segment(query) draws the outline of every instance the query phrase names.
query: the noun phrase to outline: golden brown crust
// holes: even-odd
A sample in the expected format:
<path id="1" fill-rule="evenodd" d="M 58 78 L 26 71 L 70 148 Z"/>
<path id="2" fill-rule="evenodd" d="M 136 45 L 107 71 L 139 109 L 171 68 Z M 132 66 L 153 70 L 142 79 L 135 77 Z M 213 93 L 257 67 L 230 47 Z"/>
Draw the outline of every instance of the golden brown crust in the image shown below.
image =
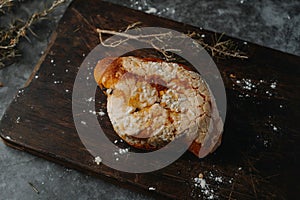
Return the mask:
<path id="1" fill-rule="evenodd" d="M 121 59 L 123 58 L 108 57 L 99 61 L 96 66 L 94 72 L 94 76 L 96 81 L 99 86 L 107 88 L 112 88 L 119 80 L 122 75 L 126 72 L 122 66 Z"/>
<path id="2" fill-rule="evenodd" d="M 201 144 L 194 141 L 193 141 L 189 148 L 189 151 L 196 155 L 197 156 L 198 156 L 201 146 Z"/>

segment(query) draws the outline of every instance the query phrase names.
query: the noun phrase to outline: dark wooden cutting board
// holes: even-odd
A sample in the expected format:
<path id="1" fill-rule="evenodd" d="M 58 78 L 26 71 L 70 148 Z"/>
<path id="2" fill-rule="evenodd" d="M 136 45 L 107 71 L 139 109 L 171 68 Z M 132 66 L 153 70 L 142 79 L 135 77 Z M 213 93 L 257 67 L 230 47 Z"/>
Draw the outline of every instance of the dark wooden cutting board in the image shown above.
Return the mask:
<path id="1" fill-rule="evenodd" d="M 216 152 L 200 160 L 188 152 L 183 155 L 174 163 L 165 168 L 151 173 L 135 174 L 126 173 L 114 170 L 104 165 L 96 165 L 93 157 L 86 149 L 81 142 L 75 128 L 72 116 L 72 90 L 77 71 L 85 57 L 93 48 L 99 44 L 99 38 L 95 31 L 96 27 L 113 30 L 124 30 L 128 25 L 138 21 L 142 22 L 141 26 L 156 26 L 169 28 L 186 33 L 190 31 L 195 31 L 200 34 L 205 34 L 207 39 L 214 37 L 215 33 L 180 23 L 142 13 L 134 10 L 95 0 L 86 1 L 82 0 L 75 0 L 70 6 L 61 20 L 57 29 L 53 34 L 49 47 L 39 62 L 26 86 L 18 93 L 3 117 L 1 123 L 1 137 L 7 145 L 34 154 L 75 169 L 97 176 L 125 187 L 145 192 L 156 197 L 167 197 L 179 199 L 217 198 L 226 199 L 285 199 L 299 196 L 300 186 L 299 182 L 300 130 L 299 115 L 300 105 L 299 85 L 300 75 L 300 58 L 295 56 L 225 36 L 236 43 L 249 57 L 248 59 L 227 58 L 214 60 L 220 71 L 226 87 L 228 110 L 222 144 Z M 203 174 L 206 184 L 204 189 L 195 185 L 194 178 L 199 176 L 199 172 Z M 103 121 L 110 121 L 105 115 Z M 156 189 L 149 192 L 149 186 Z"/>

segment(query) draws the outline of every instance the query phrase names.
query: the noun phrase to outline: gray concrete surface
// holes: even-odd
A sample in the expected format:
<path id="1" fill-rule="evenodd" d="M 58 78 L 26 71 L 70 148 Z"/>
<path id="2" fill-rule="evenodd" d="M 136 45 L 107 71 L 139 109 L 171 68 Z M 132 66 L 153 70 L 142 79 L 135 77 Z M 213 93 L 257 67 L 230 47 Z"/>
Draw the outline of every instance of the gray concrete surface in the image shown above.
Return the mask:
<path id="1" fill-rule="evenodd" d="M 229 35 L 300 56 L 300 2 L 296 0 L 271 0 L 261 1 L 239 0 L 217 1 L 199 0 L 143 0 L 139 1 L 131 0 L 106 0 L 108 1 L 146 12 L 151 12 L 156 15 L 183 22 L 218 32 L 223 32 Z M 129 191 L 78 172 L 44 160 L 23 152 L 11 149 L 0 142 L 0 199 L 151 199 L 143 195 Z M 29 76 L 35 64 L 46 47 L 51 33 L 71 0 L 68 0 L 66 4 L 60 7 L 46 19 L 36 24 L 33 28 L 39 37 L 34 37 L 29 34 L 30 42 L 23 40 L 20 45 L 23 55 L 18 62 L 0 71 L 0 80 L 4 85 L 0 90 L 0 119 L 11 101 L 17 90 L 22 86 Z M 33 0 L 20 2 L 21 8 L 14 12 L 14 16 L 7 17 L 0 16 L 0 26 L 10 21 L 10 17 L 14 18 L 19 17 L 26 18 L 35 10 L 39 10 L 54 0 L 44 1 Z M 39 194 L 33 189 L 30 183 L 38 190 Z"/>

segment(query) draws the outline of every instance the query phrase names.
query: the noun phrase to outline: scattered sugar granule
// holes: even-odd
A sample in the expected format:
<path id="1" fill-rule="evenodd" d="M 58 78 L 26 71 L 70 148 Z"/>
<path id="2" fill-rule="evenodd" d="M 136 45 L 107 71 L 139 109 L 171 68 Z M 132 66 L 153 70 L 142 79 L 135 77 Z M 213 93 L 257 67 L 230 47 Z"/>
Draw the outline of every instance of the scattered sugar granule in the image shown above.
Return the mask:
<path id="1" fill-rule="evenodd" d="M 147 11 L 144 11 L 149 14 L 154 13 L 158 12 L 157 11 L 157 9 L 153 7 L 149 7 Z"/>
<path id="2" fill-rule="evenodd" d="M 90 97 L 90 98 L 86 100 L 89 102 L 93 101 L 93 97 Z"/>
<path id="3" fill-rule="evenodd" d="M 96 157 L 95 158 L 95 162 L 98 166 L 102 161 L 102 159 L 98 156 Z"/>
<path id="4" fill-rule="evenodd" d="M 58 84 L 63 82 L 62 81 L 54 81 L 54 84 Z"/>
<path id="5" fill-rule="evenodd" d="M 86 125 L 87 123 L 85 121 L 81 121 L 81 124 Z"/>
<path id="6" fill-rule="evenodd" d="M 149 188 L 148 187 L 149 191 L 153 191 L 157 189 L 154 187 L 150 187 Z"/>
<path id="7" fill-rule="evenodd" d="M 17 124 L 20 123 L 20 117 L 17 117 L 16 122 Z"/>
<path id="8" fill-rule="evenodd" d="M 206 180 L 205 179 L 196 177 L 195 179 L 194 177 L 195 186 L 198 187 L 200 186 L 203 190 L 206 186 Z"/>
<path id="9" fill-rule="evenodd" d="M 119 150 L 119 154 L 121 154 L 121 155 L 126 153 L 130 150 L 127 148 L 123 149 L 119 148 L 118 152 Z"/>
<path id="10" fill-rule="evenodd" d="M 274 89 L 276 88 L 276 84 L 278 83 L 274 82 L 273 83 L 272 82 L 270 86 L 273 90 Z"/>
<path id="11" fill-rule="evenodd" d="M 101 111 L 97 113 L 100 115 L 98 116 L 104 116 L 105 114 L 105 112 Z"/>
<path id="12" fill-rule="evenodd" d="M 268 140 L 264 140 L 264 142 L 263 142 L 265 147 L 269 147 L 268 146 L 269 141 Z"/>
<path id="13" fill-rule="evenodd" d="M 223 182 L 222 177 L 215 177 L 215 181 L 222 183 Z"/>
<path id="14" fill-rule="evenodd" d="M 106 92 L 107 94 L 111 94 L 112 90 L 111 88 L 107 89 Z"/>

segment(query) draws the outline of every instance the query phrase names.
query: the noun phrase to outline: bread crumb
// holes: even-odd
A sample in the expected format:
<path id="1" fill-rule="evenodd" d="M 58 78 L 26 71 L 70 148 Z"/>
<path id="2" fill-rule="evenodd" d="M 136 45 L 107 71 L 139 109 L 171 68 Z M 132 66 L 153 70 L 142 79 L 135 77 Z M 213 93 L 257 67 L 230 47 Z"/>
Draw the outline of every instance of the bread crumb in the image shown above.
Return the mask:
<path id="1" fill-rule="evenodd" d="M 230 78 L 235 78 L 237 77 L 233 74 L 230 74 Z"/>
<path id="2" fill-rule="evenodd" d="M 198 177 L 201 179 L 204 177 L 202 173 L 199 173 Z"/>

